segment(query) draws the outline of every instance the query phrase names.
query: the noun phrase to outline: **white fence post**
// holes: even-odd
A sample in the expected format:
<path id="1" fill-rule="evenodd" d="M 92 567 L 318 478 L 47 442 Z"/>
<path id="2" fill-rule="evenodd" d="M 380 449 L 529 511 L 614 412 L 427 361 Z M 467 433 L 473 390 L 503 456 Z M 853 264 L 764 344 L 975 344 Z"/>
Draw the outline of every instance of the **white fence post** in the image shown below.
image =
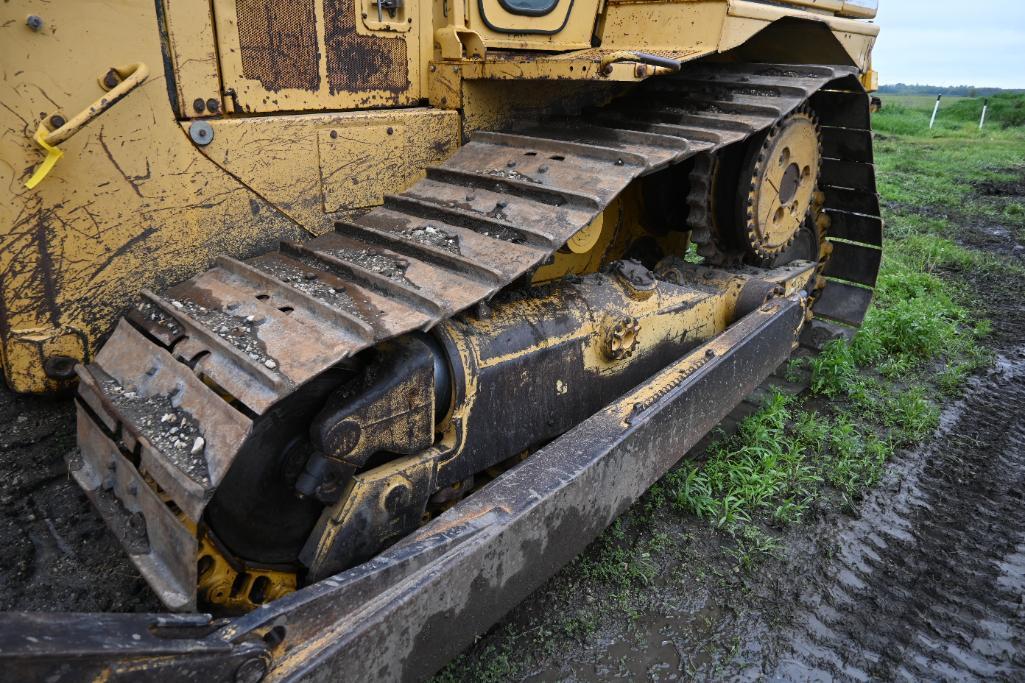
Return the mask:
<path id="1" fill-rule="evenodd" d="M 985 121 L 988 108 L 988 99 L 985 99 L 980 120 L 979 127 L 980 131 L 983 128 Z"/>
<path id="2" fill-rule="evenodd" d="M 929 129 L 933 129 L 940 105 L 942 94 L 938 96 L 934 108 L 930 122 Z"/>

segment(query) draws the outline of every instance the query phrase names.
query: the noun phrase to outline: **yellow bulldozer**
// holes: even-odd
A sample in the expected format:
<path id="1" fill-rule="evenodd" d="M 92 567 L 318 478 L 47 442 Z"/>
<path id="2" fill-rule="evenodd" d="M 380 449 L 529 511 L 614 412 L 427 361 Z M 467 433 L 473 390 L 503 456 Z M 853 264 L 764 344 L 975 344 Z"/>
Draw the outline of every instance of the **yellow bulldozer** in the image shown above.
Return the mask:
<path id="1" fill-rule="evenodd" d="M 0 617 L 0 668 L 5 678 L 178 680 L 415 679 L 430 675 L 578 552 L 803 343 L 813 347 L 852 332 L 866 315 L 880 263 L 882 232 L 869 120 L 876 0 L 124 0 L 61 2 L 13 0 L 0 6 L 0 356 L 5 381 L 17 393 L 76 392 L 79 448 L 68 456 L 69 470 L 169 612 L 165 614 L 5 614 Z"/>

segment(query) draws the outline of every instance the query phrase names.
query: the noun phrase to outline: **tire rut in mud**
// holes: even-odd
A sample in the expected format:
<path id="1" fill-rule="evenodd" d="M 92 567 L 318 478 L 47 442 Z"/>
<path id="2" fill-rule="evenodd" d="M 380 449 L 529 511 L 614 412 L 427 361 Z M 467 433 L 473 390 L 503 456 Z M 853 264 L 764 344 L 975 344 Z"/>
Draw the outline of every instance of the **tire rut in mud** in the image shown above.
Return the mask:
<path id="1" fill-rule="evenodd" d="M 1001 357 L 989 376 L 974 380 L 963 400 L 946 411 L 940 433 L 926 447 L 908 455 L 888 474 L 888 482 L 866 501 L 859 518 L 843 526 L 837 538 L 835 559 L 818 570 L 803 592 L 789 637 L 791 652 L 780 658 L 776 673 L 786 679 L 830 678 L 895 680 L 996 678 L 1017 681 L 1025 670 L 1025 468 L 1025 348 Z"/>

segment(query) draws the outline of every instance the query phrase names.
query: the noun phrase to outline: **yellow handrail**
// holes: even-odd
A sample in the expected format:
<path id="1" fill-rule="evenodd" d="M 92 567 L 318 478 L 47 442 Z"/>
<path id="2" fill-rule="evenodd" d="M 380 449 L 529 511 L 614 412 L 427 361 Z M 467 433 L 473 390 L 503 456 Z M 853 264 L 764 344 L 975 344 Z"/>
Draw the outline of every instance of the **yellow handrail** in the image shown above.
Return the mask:
<path id="1" fill-rule="evenodd" d="M 118 84 L 55 130 L 49 131 L 41 122 L 33 137 L 37 144 L 46 151 L 46 157 L 24 185 L 31 190 L 42 181 L 62 156 L 63 152 L 57 146 L 74 135 L 91 121 L 109 109 L 145 81 L 149 73 L 148 67 L 142 62 L 123 67 L 113 69 L 122 79 Z"/>

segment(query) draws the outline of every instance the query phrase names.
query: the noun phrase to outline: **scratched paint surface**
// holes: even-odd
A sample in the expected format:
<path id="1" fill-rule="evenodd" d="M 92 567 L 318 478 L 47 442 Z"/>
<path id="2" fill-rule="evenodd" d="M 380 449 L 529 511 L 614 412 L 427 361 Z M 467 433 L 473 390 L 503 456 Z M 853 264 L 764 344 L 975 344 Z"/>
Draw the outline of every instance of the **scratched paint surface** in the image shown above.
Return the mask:
<path id="1" fill-rule="evenodd" d="M 235 91 L 230 104 L 235 111 L 262 112 L 345 110 L 415 105 L 423 96 L 422 18 L 419 2 L 399 3 L 393 16 L 385 12 L 382 22 L 376 22 L 376 4 L 365 0 L 284 1 L 214 0 L 219 55 L 225 87 Z"/>
<path id="2" fill-rule="evenodd" d="M 300 240 L 330 229 L 334 218 L 323 213 L 328 200 L 334 211 L 362 206 L 417 179 L 415 174 L 360 175 L 372 189 L 351 182 L 345 157 L 372 159 L 379 145 L 372 139 L 354 147 L 329 132 L 360 124 L 349 115 L 277 117 L 251 129 L 227 120 L 215 121 L 215 141 L 205 149 L 193 144 L 172 110 L 154 6 L 145 3 L 127 10 L 100 2 L 53 5 L 38 3 L 0 8 L 0 228 L 0 351 L 8 383 L 18 391 L 45 392 L 61 386 L 42 372 L 43 357 L 57 354 L 88 361 L 116 318 L 143 288 L 159 290 L 208 268 L 218 254 L 247 257 L 272 249 L 280 239 Z M 96 80 L 112 65 L 139 61 L 150 66 L 149 80 L 60 146 L 66 154 L 42 184 L 30 192 L 23 184 L 43 156 L 31 138 L 40 121 L 58 113 L 68 119 L 103 93 Z M 414 125 L 399 125 L 395 116 L 381 120 L 383 130 L 403 131 L 396 152 L 415 166 L 440 161 L 458 146 L 458 121 L 454 112 L 417 116 Z M 35 32 L 24 23 L 26 11 L 43 17 L 43 28 Z"/>

